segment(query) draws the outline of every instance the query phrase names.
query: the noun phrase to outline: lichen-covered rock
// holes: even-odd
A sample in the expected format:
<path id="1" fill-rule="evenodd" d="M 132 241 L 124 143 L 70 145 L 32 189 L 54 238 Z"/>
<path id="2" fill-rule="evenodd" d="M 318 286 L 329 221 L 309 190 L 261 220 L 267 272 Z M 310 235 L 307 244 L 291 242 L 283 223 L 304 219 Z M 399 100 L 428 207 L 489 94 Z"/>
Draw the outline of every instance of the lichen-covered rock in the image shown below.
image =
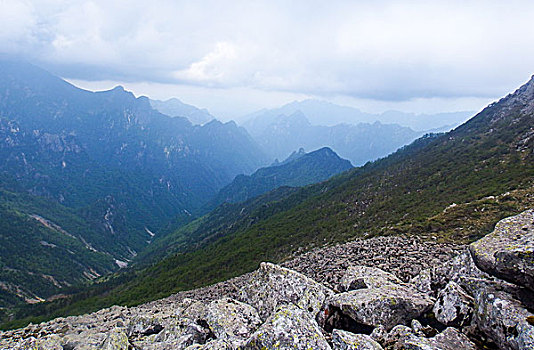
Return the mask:
<path id="1" fill-rule="evenodd" d="M 410 280 L 410 284 L 414 285 L 417 290 L 421 292 L 426 293 L 436 298 L 439 292 L 439 291 L 446 287 L 447 283 L 451 281 L 458 283 L 464 277 L 493 279 L 492 277 L 478 268 L 474 262 L 470 252 L 464 252 L 451 259 L 433 267 L 422 271 L 416 276 Z"/>
<path id="2" fill-rule="evenodd" d="M 311 317 L 309 313 L 296 306 L 291 304 L 287 304 L 279 307 L 277 311 L 269 317 L 265 323 L 249 338 L 243 348 L 256 350 L 269 349 L 278 349 L 282 350 L 287 349 L 331 349 L 315 320 Z"/>
<path id="3" fill-rule="evenodd" d="M 241 349 L 241 347 L 237 347 L 231 342 L 227 340 L 219 340 L 215 339 L 217 340 L 212 340 L 205 344 L 201 345 L 196 344 L 190 347 L 186 348 L 186 350 L 200 349 L 205 350 L 230 350 Z"/>
<path id="4" fill-rule="evenodd" d="M 127 330 L 127 337 L 140 336 L 145 336 L 158 333 L 163 330 L 163 321 L 159 318 L 142 315 L 141 316 L 137 316 L 131 319 L 128 325 Z"/>
<path id="5" fill-rule="evenodd" d="M 262 320 L 264 320 L 276 310 L 279 305 L 284 304 L 291 303 L 308 312 L 314 317 L 321 311 L 326 300 L 329 296 L 333 295 L 333 291 L 328 288 L 297 272 L 266 262 L 260 264 L 260 268 L 251 274 L 248 284 L 241 291 L 241 295 L 240 300 L 256 308 Z"/>
<path id="6" fill-rule="evenodd" d="M 397 344 L 410 337 L 414 335 L 413 330 L 409 327 L 402 325 L 397 325 L 390 330 L 383 338 L 379 343 L 384 346 L 384 348 L 390 349 Z"/>
<path id="7" fill-rule="evenodd" d="M 125 332 L 121 329 L 113 329 L 108 335 L 101 348 L 101 350 L 129 350 L 129 344 L 128 337 Z"/>
<path id="8" fill-rule="evenodd" d="M 108 333 L 94 333 L 88 330 L 78 334 L 74 333 L 69 334 L 62 338 L 62 342 L 63 346 L 68 349 L 83 350 L 92 350 L 100 348 L 104 343 L 108 337 Z"/>
<path id="9" fill-rule="evenodd" d="M 37 339 L 32 337 L 25 340 L 14 346 L 10 349 L 17 350 L 64 350 L 59 338 L 56 334 L 45 338 Z"/>
<path id="10" fill-rule="evenodd" d="M 445 325 L 450 326 L 462 327 L 468 325 L 470 322 L 473 311 L 474 299 L 463 290 L 463 288 L 451 280 L 444 289 L 439 292 L 437 301 L 432 309 L 437 320 Z"/>
<path id="11" fill-rule="evenodd" d="M 512 217 L 506 218 L 498 222 L 493 232 L 470 245 L 470 251 L 476 264 L 481 270 L 505 280 L 528 288 L 534 291 L 534 210 L 528 210 L 520 214 Z"/>
<path id="12" fill-rule="evenodd" d="M 396 325 L 401 324 L 408 324 L 413 319 L 418 317 L 427 311 L 432 307 L 433 303 L 432 299 L 427 295 L 419 292 L 413 288 L 405 286 L 392 285 L 384 285 L 378 288 L 370 288 L 355 290 L 335 295 L 328 300 L 328 306 L 339 309 L 344 315 L 348 316 L 358 323 L 365 325 L 374 327 L 382 325 L 387 329 L 390 329 Z"/>
<path id="13" fill-rule="evenodd" d="M 197 344 L 192 345 L 186 348 L 185 350 L 197 350 L 195 349 L 202 350 L 233 350 L 237 348 L 230 342 L 231 341 L 220 339 L 222 340 L 216 339 L 210 341 L 203 345 Z"/>
<path id="14" fill-rule="evenodd" d="M 210 303 L 207 309 L 205 319 L 210 329 L 217 339 L 221 339 L 238 338 L 243 340 L 249 337 L 262 323 L 256 309 L 249 305 L 229 298 L 224 298 Z"/>
<path id="15" fill-rule="evenodd" d="M 182 301 L 181 305 L 182 309 L 180 315 L 183 317 L 191 319 L 195 321 L 204 319 L 206 315 L 207 311 L 208 304 L 203 302 L 187 298 Z"/>
<path id="16" fill-rule="evenodd" d="M 197 343 L 203 344 L 213 335 L 206 326 L 199 325 L 193 320 L 186 318 L 180 318 L 173 324 L 168 326 L 154 337 L 154 342 L 163 342 L 180 344 L 180 348 L 184 348 L 187 346 Z"/>
<path id="17" fill-rule="evenodd" d="M 476 350 L 475 345 L 464 335 L 454 328 L 450 327 L 447 328 L 441 333 L 432 338 L 427 338 L 411 335 L 401 340 L 395 344 L 394 349 L 399 350 Z"/>
<path id="18" fill-rule="evenodd" d="M 363 334 L 356 334 L 340 330 L 335 329 L 332 333 L 332 342 L 334 350 L 383 350 L 380 344 L 375 341 L 374 339 L 367 335 Z"/>
<path id="19" fill-rule="evenodd" d="M 532 313 L 527 310 L 521 302 L 517 300 L 510 294 L 502 290 L 498 290 L 495 285 L 484 280 L 476 279 L 464 281 L 469 288 L 468 291 L 474 296 L 475 304 L 473 316 L 474 322 L 480 331 L 487 335 L 490 338 L 501 348 L 506 349 L 534 349 L 534 325 L 530 324 L 528 319 L 534 317 Z"/>
<path id="20" fill-rule="evenodd" d="M 366 266 L 350 266 L 344 275 L 341 279 L 338 289 L 343 292 L 365 288 L 375 288 L 390 284 L 400 284 L 403 282 L 395 276 L 380 269 Z"/>

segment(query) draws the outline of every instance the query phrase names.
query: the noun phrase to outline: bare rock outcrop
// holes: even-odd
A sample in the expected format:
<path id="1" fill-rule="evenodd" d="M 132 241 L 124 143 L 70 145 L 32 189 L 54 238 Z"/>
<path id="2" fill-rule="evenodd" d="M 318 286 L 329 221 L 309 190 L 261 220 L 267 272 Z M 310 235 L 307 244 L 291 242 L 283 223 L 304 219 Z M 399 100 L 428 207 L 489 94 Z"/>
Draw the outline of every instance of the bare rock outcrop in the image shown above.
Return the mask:
<path id="1" fill-rule="evenodd" d="M 470 251 L 477 266 L 482 270 L 492 275 L 502 279 L 528 288 L 534 292 L 534 210 L 528 210 L 518 215 L 501 220 L 496 226 L 493 232 L 470 245 Z"/>

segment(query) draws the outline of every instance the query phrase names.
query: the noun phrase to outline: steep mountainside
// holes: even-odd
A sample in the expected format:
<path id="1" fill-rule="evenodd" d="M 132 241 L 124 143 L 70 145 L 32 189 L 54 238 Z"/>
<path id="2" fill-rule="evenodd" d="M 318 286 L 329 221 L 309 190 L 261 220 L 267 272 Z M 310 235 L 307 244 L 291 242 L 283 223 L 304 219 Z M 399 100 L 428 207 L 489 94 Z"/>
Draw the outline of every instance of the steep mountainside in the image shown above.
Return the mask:
<path id="1" fill-rule="evenodd" d="M 164 101 L 150 99 L 150 103 L 153 108 L 166 115 L 174 117 L 184 117 L 188 119 L 192 124 L 199 125 L 204 124 L 216 118 L 209 113 L 206 109 L 200 109 L 194 106 L 184 103 L 176 98 L 172 98 Z"/>
<path id="2" fill-rule="evenodd" d="M 0 255 L 0 261 L 3 271 L 15 270 L 30 277 L 18 278 L 25 293 L 43 297 L 50 295 L 50 289 L 41 290 L 39 285 L 57 279 L 56 287 L 96 276 L 117 268 L 112 259 L 124 261 L 131 259 L 151 241 L 154 234 L 176 215 L 194 213 L 238 174 L 250 173 L 267 163 L 267 159 L 245 130 L 232 123 L 213 121 L 202 126 L 194 126 L 184 118 L 171 118 L 152 109 L 147 98 L 138 98 L 118 87 L 110 91 L 94 93 L 80 89 L 30 64 L 10 61 L 0 61 L 0 190 L 11 195 L 2 198 L 1 204 L 6 208 L 4 215 L 12 217 L 17 228 L 11 227 L 9 220 L 4 220 L 0 236 L 13 244 Z M 62 255 L 54 256 L 61 250 L 69 250 L 83 260 L 80 264 L 66 264 L 60 273 L 55 262 Z M 64 237 L 53 242 L 40 236 L 53 234 Z M 68 248 L 72 240 L 64 232 L 74 236 L 77 241 L 75 249 Z M 16 254 L 24 255 L 25 264 L 17 264 Z M 25 241 L 14 238 L 17 232 L 24 232 Z M 64 211 L 63 219 L 56 218 L 55 211 Z M 0 289 L 12 291 L 17 288 L 1 285 Z M 36 205 L 30 208 L 20 204 L 28 201 Z M 49 281 L 33 282 L 44 275 Z M 26 249 L 23 244 L 32 244 L 34 248 Z M 99 273 L 85 274 L 90 268 Z M 34 249 L 43 240 L 42 249 Z M 93 246 L 100 254 L 92 254 Z"/>
<path id="3" fill-rule="evenodd" d="M 295 152 L 287 159 L 280 163 L 276 163 L 269 167 L 261 168 L 251 175 L 239 175 L 229 184 L 220 190 L 215 198 L 210 204 L 212 209 L 219 205 L 226 202 L 233 203 L 241 202 L 282 186 L 300 187 L 325 180 L 336 174 L 340 173 L 351 168 L 350 162 L 341 158 L 329 148 L 322 148 L 309 153 L 299 152 Z"/>
<path id="4" fill-rule="evenodd" d="M 244 122 L 258 118 L 272 118 L 281 115 L 290 115 L 297 112 L 302 112 L 309 120 L 314 125 L 322 125 L 333 126 L 341 123 L 348 124 L 371 123 L 378 121 L 384 124 L 398 124 L 412 129 L 418 131 L 428 131 L 434 129 L 441 129 L 448 127 L 447 131 L 454 127 L 459 125 L 473 115 L 473 112 L 467 111 L 432 114 L 422 114 L 406 113 L 398 111 L 388 111 L 380 114 L 376 114 L 363 112 L 356 108 L 338 105 L 324 101 L 309 99 L 310 100 L 296 101 L 287 104 L 279 108 L 271 109 L 264 109 L 241 118 Z"/>
<path id="5" fill-rule="evenodd" d="M 288 115 L 282 114 L 272 115 L 268 114 L 259 116 L 246 122 L 243 125 L 268 154 L 277 159 L 284 159 L 293 151 L 301 147 L 307 150 L 325 147 L 330 147 L 342 157 L 348 159 L 355 165 L 362 165 L 367 162 L 387 155 L 412 141 L 423 134 L 395 124 L 383 124 L 376 122 L 372 124 L 362 123 L 356 125 L 340 124 L 333 126 L 324 126 L 312 125 L 301 111 Z"/>
<path id="6" fill-rule="evenodd" d="M 260 261 L 281 261 L 310 248 L 353 238 L 406 233 L 423 237 L 459 242 L 469 242 L 491 231 L 496 222 L 505 216 L 518 213 L 534 205 L 534 78 L 514 93 L 489 106 L 466 123 L 449 133 L 422 138 L 386 158 L 349 171 L 322 183 L 290 191 L 282 188 L 241 204 L 227 204 L 188 225 L 190 235 L 185 236 L 179 253 L 141 271 L 121 276 L 115 281 L 111 279 L 100 285 L 101 289 L 74 297 L 72 305 L 65 301 L 61 305 L 47 304 L 47 312 L 78 312 L 113 304 L 132 304 L 155 299 L 174 292 L 223 280 L 255 269 Z M 98 295 L 102 290 L 106 291 L 106 296 Z M 17 316 L 29 315 L 26 310 Z M 32 310 L 30 315 L 37 315 L 38 311 Z"/>

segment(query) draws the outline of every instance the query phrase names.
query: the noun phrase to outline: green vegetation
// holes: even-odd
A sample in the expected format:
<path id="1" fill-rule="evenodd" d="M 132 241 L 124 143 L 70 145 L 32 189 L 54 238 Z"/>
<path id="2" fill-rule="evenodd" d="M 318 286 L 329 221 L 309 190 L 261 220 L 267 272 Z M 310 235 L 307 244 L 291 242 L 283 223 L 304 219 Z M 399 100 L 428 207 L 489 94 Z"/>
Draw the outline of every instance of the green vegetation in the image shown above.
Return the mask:
<path id="1" fill-rule="evenodd" d="M 141 270 L 132 271 L 107 280 L 86 291 L 83 298 L 77 295 L 58 304 L 47 304 L 47 313 L 32 312 L 43 317 L 91 310 L 111 304 L 133 305 L 162 297 L 181 290 L 198 287 L 232 277 L 256 268 L 260 260 L 281 261 L 303 250 L 360 237 L 394 234 L 416 234 L 427 238 L 467 243 L 489 232 L 497 221 L 503 217 L 517 213 L 533 205 L 534 163 L 534 139 L 530 137 L 533 116 L 512 108 L 502 113 L 501 105 L 507 101 L 487 108 L 468 123 L 449 133 L 424 137 L 386 158 L 346 172 L 327 181 L 299 189 L 282 188 L 241 204 L 226 204 L 161 240 L 159 248 L 144 257 L 148 261 L 155 257 L 167 255 L 165 259 Z M 25 312 L 19 312 L 18 316 L 23 317 Z"/>
<path id="2" fill-rule="evenodd" d="M 225 202 L 234 203 L 241 202 L 282 186 L 299 187 L 323 181 L 352 167 L 349 161 L 342 159 L 333 151 L 326 147 L 309 153 L 298 153 L 294 152 L 287 160 L 282 163 L 259 169 L 250 176 L 242 175 L 237 176 L 230 184 L 221 189 L 217 195 L 207 207 L 212 209 Z"/>

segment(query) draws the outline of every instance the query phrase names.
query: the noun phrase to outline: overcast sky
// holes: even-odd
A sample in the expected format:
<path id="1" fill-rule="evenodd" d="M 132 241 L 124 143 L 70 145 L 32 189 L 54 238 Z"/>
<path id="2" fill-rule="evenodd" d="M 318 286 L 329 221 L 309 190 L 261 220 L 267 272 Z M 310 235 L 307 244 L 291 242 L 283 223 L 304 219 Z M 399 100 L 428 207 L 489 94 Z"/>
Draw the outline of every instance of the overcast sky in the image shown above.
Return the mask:
<path id="1" fill-rule="evenodd" d="M 272 107 L 297 99 L 318 98 L 358 107 L 362 110 L 376 112 L 392 109 L 419 112 L 475 110 L 522 85 L 534 72 L 534 1 L 313 1 L 242 0 L 194 1 L 124 0 L 120 1 L 0 0 L 0 50 L 4 53 L 15 54 L 58 74 L 80 86 L 92 89 L 102 89 L 121 84 L 135 93 L 161 99 L 172 97 L 203 107 L 226 119 L 264 107 Z"/>

